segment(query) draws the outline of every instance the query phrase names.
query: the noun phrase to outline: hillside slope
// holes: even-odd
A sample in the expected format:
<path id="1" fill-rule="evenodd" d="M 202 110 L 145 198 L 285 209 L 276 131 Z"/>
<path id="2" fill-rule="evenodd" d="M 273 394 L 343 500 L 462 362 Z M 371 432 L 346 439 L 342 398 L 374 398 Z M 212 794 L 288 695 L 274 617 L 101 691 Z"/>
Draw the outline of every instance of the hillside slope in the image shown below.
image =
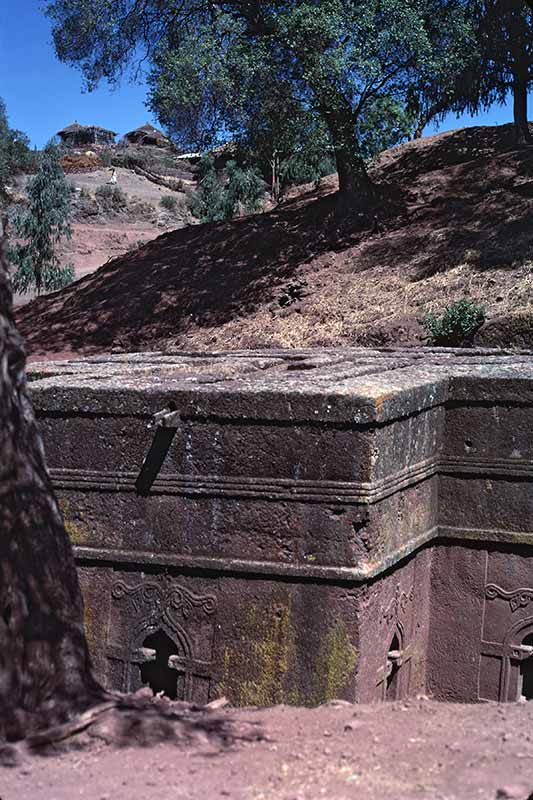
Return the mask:
<path id="1" fill-rule="evenodd" d="M 58 249 L 58 255 L 61 265 L 73 265 L 76 279 L 94 271 L 109 260 L 122 256 L 143 244 L 156 238 L 165 231 L 178 229 L 197 222 L 187 208 L 186 188 L 189 192 L 194 184 L 191 172 L 183 171 L 180 186 L 183 190 L 174 190 L 156 183 L 128 168 L 120 167 L 116 168 L 117 184 L 122 200 L 118 204 L 111 199 L 98 196 L 103 187 L 112 189 L 108 182 L 111 175 L 111 168 L 101 165 L 91 167 L 85 171 L 79 167 L 66 170 L 67 181 L 73 189 L 71 224 L 72 235 L 70 239 L 63 238 Z M 23 203 L 31 175 L 23 175 L 18 180 L 17 193 L 18 201 Z M 16 306 L 31 301 L 35 296 L 34 291 L 13 297 Z M 68 155 L 62 158 L 75 165 L 88 160 L 82 156 Z M 169 196 L 175 205 L 170 209 L 161 205 L 161 201 Z M 179 180 L 170 175 L 169 182 Z"/>
<path id="2" fill-rule="evenodd" d="M 333 178 L 318 191 L 303 192 L 272 212 L 228 222 L 191 227 L 165 234 L 133 253 L 114 260 L 61 291 L 34 301 L 18 311 L 17 318 L 31 353 L 94 352 L 110 349 L 221 349 L 237 347 L 366 344 L 418 344 L 423 333 L 419 320 L 425 311 L 440 309 L 450 300 L 465 296 L 483 301 L 490 317 L 479 338 L 482 343 L 530 347 L 533 343 L 533 148 L 514 148 L 511 126 L 469 128 L 417 140 L 384 153 L 372 172 L 384 199 L 373 212 L 357 211 L 341 222 L 335 212 Z"/>

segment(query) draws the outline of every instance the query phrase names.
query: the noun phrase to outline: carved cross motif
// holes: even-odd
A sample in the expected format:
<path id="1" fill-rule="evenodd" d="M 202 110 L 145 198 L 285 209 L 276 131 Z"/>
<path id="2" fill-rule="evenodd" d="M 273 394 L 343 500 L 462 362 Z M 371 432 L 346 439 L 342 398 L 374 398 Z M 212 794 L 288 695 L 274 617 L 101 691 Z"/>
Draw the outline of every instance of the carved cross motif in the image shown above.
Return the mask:
<path id="1" fill-rule="evenodd" d="M 155 691 L 164 688 L 181 699 L 206 701 L 209 689 L 214 629 L 213 618 L 217 609 L 217 598 L 211 594 L 199 595 L 165 576 L 147 580 L 131 585 L 120 579 L 115 582 L 111 590 L 112 597 L 123 608 L 118 617 L 122 621 L 107 648 L 107 657 L 116 664 L 121 664 L 120 690 L 128 692 L 138 688 L 141 680 L 149 684 Z M 177 681 L 172 689 L 172 680 L 164 676 L 166 670 L 172 670 Z"/>
<path id="2" fill-rule="evenodd" d="M 487 599 L 492 600 L 498 597 L 508 602 L 513 613 L 520 608 L 527 607 L 533 600 L 533 588 L 521 588 L 511 591 L 507 591 L 495 584 L 487 584 L 485 588 L 485 595 Z"/>

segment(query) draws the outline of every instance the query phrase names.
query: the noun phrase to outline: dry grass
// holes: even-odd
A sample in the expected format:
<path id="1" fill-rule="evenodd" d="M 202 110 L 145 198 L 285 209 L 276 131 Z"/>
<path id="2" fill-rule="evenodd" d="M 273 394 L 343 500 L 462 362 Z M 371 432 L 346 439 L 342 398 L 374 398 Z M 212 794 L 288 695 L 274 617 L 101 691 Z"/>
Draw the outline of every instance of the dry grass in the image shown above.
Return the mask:
<path id="1" fill-rule="evenodd" d="M 96 352 L 116 347 L 126 350 L 163 348 L 198 349 L 358 344 L 369 345 L 418 344 L 424 335 L 420 321 L 426 312 L 439 310 L 451 301 L 467 296 L 486 305 L 489 319 L 478 341 L 509 346 L 533 346 L 533 148 L 515 148 L 510 125 L 496 128 L 472 128 L 422 139 L 384 153 L 372 172 L 383 199 L 379 205 L 340 217 L 336 212 L 334 179 L 328 179 L 318 191 L 301 188 L 286 205 L 265 214 L 225 223 L 197 226 L 166 234 L 134 254 L 114 261 L 65 290 L 32 303 L 19 313 L 19 322 L 33 353 L 72 351 Z M 295 284 L 304 294 L 287 305 L 284 299 Z"/>

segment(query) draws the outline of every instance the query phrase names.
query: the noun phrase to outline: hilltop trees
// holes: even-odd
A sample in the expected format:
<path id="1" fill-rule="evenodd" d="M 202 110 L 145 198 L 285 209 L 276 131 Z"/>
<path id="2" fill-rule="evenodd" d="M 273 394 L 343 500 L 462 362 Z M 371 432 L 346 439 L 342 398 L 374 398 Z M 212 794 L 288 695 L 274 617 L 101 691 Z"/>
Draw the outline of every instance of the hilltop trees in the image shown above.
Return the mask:
<path id="1" fill-rule="evenodd" d="M 32 156 L 27 135 L 20 131 L 10 127 L 5 103 L 0 97 L 0 199 L 5 191 L 5 187 L 11 184 L 14 178 L 32 163 Z"/>
<path id="2" fill-rule="evenodd" d="M 42 154 L 40 167 L 37 173 L 29 182 L 27 187 L 28 205 L 14 217 L 13 226 L 18 242 L 9 250 L 9 258 L 17 268 L 12 277 L 13 286 L 17 292 L 27 292 L 34 287 L 39 295 L 42 290 L 55 290 L 69 283 L 75 277 L 72 266 L 61 266 L 56 251 L 58 242 L 64 237 L 70 238 L 71 232 L 69 221 L 71 191 L 62 171 L 58 147 L 49 141 Z"/>
<path id="3" fill-rule="evenodd" d="M 268 100 L 273 89 L 283 88 L 288 99 L 304 114 L 325 128 L 336 163 L 341 194 L 369 196 L 373 192 L 366 165 L 365 138 L 370 119 L 386 114 L 378 146 L 394 144 L 413 85 L 421 96 L 425 81 L 439 69 L 458 70 L 453 58 L 440 60 L 437 56 L 447 44 L 435 19 L 446 23 L 442 29 L 460 39 L 466 35 L 465 10 L 469 3 L 452 0 L 295 0 L 285 3 L 275 0 L 202 2 L 145 0 L 98 0 L 54 0 L 48 3 L 48 13 L 54 24 L 54 41 L 59 58 L 82 69 L 89 87 L 95 86 L 101 78 L 117 81 L 140 51 L 152 63 L 151 102 L 158 115 L 183 139 L 199 144 L 216 135 L 246 132 L 257 113 L 268 115 Z"/>
<path id="4" fill-rule="evenodd" d="M 6 210 L 10 201 L 9 189 L 17 175 L 30 165 L 32 158 L 28 138 L 24 133 L 10 127 L 4 102 L 0 97 L 0 212 L 1 218 L 0 235 L 6 232 L 7 223 Z"/>
<path id="5" fill-rule="evenodd" d="M 455 110 L 475 113 L 479 110 L 488 108 L 494 103 L 504 103 L 510 93 L 513 99 L 513 114 L 518 142 L 532 142 L 527 117 L 527 101 L 529 88 L 533 85 L 533 3 L 527 4 L 522 0 L 477 0 L 472 5 L 472 15 L 477 46 L 477 57 L 471 60 L 458 85 L 454 105 Z"/>
<path id="6" fill-rule="evenodd" d="M 219 19 L 211 25 L 206 25 L 176 46 L 167 41 L 157 53 L 149 79 L 149 103 L 161 122 L 184 149 L 208 149 L 231 137 L 233 148 L 240 162 L 256 166 L 270 183 L 273 200 L 279 200 L 286 183 L 313 180 L 335 169 L 328 132 L 320 118 L 309 108 L 304 107 L 294 93 L 289 81 L 279 80 L 274 62 L 269 63 L 268 54 L 260 45 L 256 47 L 252 58 L 246 58 L 242 48 L 220 52 L 217 46 L 218 29 L 223 21 Z M 223 23 L 231 26 L 230 20 Z"/>

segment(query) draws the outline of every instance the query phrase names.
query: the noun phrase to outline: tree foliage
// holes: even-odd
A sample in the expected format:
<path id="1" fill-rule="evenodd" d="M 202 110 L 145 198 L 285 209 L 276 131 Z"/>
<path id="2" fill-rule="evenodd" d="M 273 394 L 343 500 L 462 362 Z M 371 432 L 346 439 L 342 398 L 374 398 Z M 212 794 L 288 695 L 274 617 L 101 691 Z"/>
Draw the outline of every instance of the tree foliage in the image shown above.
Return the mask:
<path id="1" fill-rule="evenodd" d="M 72 266 L 61 266 L 57 254 L 57 246 L 63 237 L 70 238 L 71 230 L 69 222 L 71 195 L 71 189 L 65 178 L 61 167 L 59 149 L 53 142 L 49 142 L 43 151 L 39 171 L 29 182 L 27 187 L 28 201 L 27 207 L 14 216 L 13 225 L 17 241 L 10 249 L 9 256 L 16 269 L 12 277 L 13 286 L 16 291 L 23 293 L 35 288 L 38 294 L 43 290 L 51 291 L 60 288 L 73 280 L 74 274 Z"/>
<path id="2" fill-rule="evenodd" d="M 465 2 L 450 0 L 266 0 L 195 1 L 177 0 L 54 0 L 48 3 L 48 12 L 53 21 L 56 50 L 60 58 L 81 68 L 90 88 L 103 78 L 116 82 L 140 53 L 152 64 L 150 105 L 178 140 L 205 147 L 219 136 L 249 138 L 255 121 L 262 116 L 275 141 L 270 147 L 271 156 L 285 152 L 295 143 L 290 121 L 298 119 L 296 140 L 307 126 L 314 136 L 324 130 L 335 159 L 342 193 L 371 193 L 365 158 L 377 148 L 393 144 L 404 134 L 410 98 L 423 96 L 425 83 L 439 79 L 435 72 L 456 70 L 455 60 L 440 57 L 452 30 L 460 40 L 466 31 Z"/>
<path id="3" fill-rule="evenodd" d="M 10 127 L 4 101 L 0 97 L 0 208 L 5 207 L 9 202 L 9 188 L 18 174 L 31 167 L 34 161 L 32 151 L 30 150 L 28 137 L 20 131 Z"/>
<path id="4" fill-rule="evenodd" d="M 198 190 L 190 197 L 189 206 L 192 213 L 202 222 L 209 222 L 220 221 L 233 218 L 238 212 L 251 213 L 260 209 L 265 190 L 265 183 L 255 170 L 242 168 L 233 161 L 228 161 L 224 176 L 216 171 L 214 155 L 208 154 L 201 159 L 199 170 L 199 183 Z"/>
<path id="5" fill-rule="evenodd" d="M 533 83 L 533 8 L 522 0 L 475 0 L 471 5 L 472 24 L 476 43 L 474 55 L 468 62 L 465 69 L 459 76 L 452 105 L 457 112 L 467 111 L 473 114 L 496 103 L 504 104 L 510 93 L 513 98 L 513 110 L 517 139 L 521 141 L 531 141 L 527 118 L 527 105 L 528 93 Z"/>

